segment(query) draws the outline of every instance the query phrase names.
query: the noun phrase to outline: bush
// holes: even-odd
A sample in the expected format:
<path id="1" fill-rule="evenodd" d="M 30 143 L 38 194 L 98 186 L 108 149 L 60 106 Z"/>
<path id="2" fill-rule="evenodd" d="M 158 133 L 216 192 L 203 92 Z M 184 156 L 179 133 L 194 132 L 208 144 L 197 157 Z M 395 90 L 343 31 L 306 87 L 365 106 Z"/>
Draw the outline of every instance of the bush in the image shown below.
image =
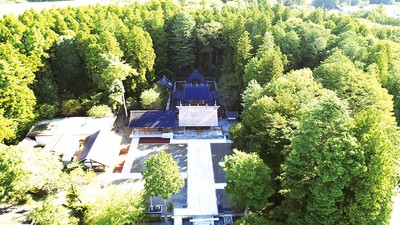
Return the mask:
<path id="1" fill-rule="evenodd" d="M 84 213 L 84 222 L 87 224 L 140 224 L 145 213 L 144 200 L 143 192 L 135 190 L 133 184 L 128 182 L 120 185 L 111 185 L 98 190 L 90 201 L 86 202 L 86 209 Z"/>
<path id="2" fill-rule="evenodd" d="M 169 201 L 171 202 L 168 202 L 167 209 L 167 211 L 172 212 L 174 208 L 173 202 Z"/>
<path id="3" fill-rule="evenodd" d="M 57 112 L 56 108 L 54 106 L 47 104 L 40 104 L 36 109 L 36 110 L 35 114 L 38 119 L 51 119 L 55 117 Z"/>
<path id="4" fill-rule="evenodd" d="M 99 106 L 94 106 L 89 110 L 87 111 L 87 115 L 91 117 L 98 117 L 98 118 L 102 117 L 106 117 L 114 115 L 112 113 L 111 108 L 105 105 L 97 105 Z"/>
<path id="5" fill-rule="evenodd" d="M 143 91 L 140 97 L 141 104 L 144 109 L 163 109 L 165 105 L 166 94 L 162 92 L 162 90 L 156 86 L 150 89 Z"/>
<path id="6" fill-rule="evenodd" d="M 83 108 L 81 104 L 78 99 L 70 99 L 62 102 L 60 113 L 64 116 L 77 116 L 82 114 Z"/>
<path id="7" fill-rule="evenodd" d="M 78 224 L 78 219 L 70 215 L 71 211 L 62 205 L 57 198 L 53 196 L 48 196 L 44 202 L 42 202 L 29 214 L 28 218 L 36 224 L 47 225 L 62 225 L 67 224 L 71 225 Z"/>
<path id="8" fill-rule="evenodd" d="M 43 151 L 42 149 L 32 148 L 26 145 L 21 144 L 16 146 L 10 146 L 0 145 L 0 200 L 24 200 L 26 197 L 28 192 L 32 192 L 41 195 L 45 195 L 50 193 L 54 193 L 64 188 L 64 183 L 60 182 L 60 177 L 62 177 L 62 164 L 59 160 L 58 156 L 53 154 L 48 151 Z"/>
<path id="9" fill-rule="evenodd" d="M 126 104 L 128 109 L 139 109 L 141 108 L 140 103 L 140 102 L 136 100 L 136 99 L 132 97 L 128 97 L 126 100 Z"/>

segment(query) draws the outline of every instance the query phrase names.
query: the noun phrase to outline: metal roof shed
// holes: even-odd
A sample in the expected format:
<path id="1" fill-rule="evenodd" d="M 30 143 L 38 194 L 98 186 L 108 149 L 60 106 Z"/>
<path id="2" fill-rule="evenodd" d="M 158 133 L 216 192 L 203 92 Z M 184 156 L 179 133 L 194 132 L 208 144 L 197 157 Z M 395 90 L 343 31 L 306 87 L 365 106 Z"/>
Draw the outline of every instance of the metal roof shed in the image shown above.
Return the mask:
<path id="1" fill-rule="evenodd" d="M 101 130 L 91 135 L 86 138 L 80 151 L 79 150 L 74 159 L 75 162 L 80 162 L 86 164 L 94 165 L 99 164 L 108 167 L 110 167 L 114 165 L 117 159 L 120 148 L 121 137 L 112 132 Z"/>
<path id="2" fill-rule="evenodd" d="M 85 139 L 87 137 L 85 136 L 73 135 L 67 134 L 63 134 L 58 136 L 53 136 L 52 140 L 46 144 L 46 146 L 42 149 L 50 152 L 54 152 L 63 156 L 63 159 L 68 159 L 69 163 L 74 156 L 79 148 L 79 144 L 81 139 Z"/>

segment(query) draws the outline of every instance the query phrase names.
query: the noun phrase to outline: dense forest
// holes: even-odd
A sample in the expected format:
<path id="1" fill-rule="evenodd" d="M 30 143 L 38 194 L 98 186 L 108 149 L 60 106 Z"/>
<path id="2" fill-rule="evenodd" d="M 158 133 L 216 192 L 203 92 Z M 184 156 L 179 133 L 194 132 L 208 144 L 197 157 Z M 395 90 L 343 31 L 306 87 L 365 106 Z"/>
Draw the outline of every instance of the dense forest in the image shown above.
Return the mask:
<path id="1" fill-rule="evenodd" d="M 351 16 L 317 9 L 312 11 L 298 6 L 271 5 L 266 1 L 235 1 L 207 3 L 196 5 L 160 0 L 154 0 L 145 4 L 73 7 L 37 11 L 29 10 L 18 16 L 5 15 L 0 21 L 0 141 L 8 145 L 18 143 L 33 123 L 41 119 L 59 116 L 80 116 L 99 108 L 117 113 L 125 96 L 130 109 L 147 106 L 143 93 L 160 93 L 153 85 L 163 74 L 170 78 L 187 75 L 191 68 L 199 68 L 205 75 L 216 77 L 226 109 L 241 111 L 241 121 L 230 132 L 238 150 L 257 155 L 267 167 L 271 190 L 268 194 L 257 192 L 266 204 L 248 204 L 253 213 L 242 224 L 388 224 L 392 207 L 391 197 L 398 180 L 397 165 L 399 158 L 400 86 L 400 20 L 387 17 L 382 7 Z M 32 189 L 37 193 L 53 194 L 67 189 L 73 200 L 52 211 L 48 200 L 32 214 L 34 218 L 64 218 L 69 223 L 78 223 L 73 216 L 53 216 L 68 212 L 64 206 L 84 214 L 85 223 L 92 224 L 103 215 L 96 214 L 96 204 L 87 207 L 79 197 L 79 186 L 88 185 L 87 180 L 71 180 L 73 173 L 84 173 L 78 168 L 63 170 L 51 155 L 43 167 L 51 165 L 55 175 L 44 177 L 34 177 L 41 171 L 33 171 L 26 167 L 27 161 L 19 154 L 24 151 L 19 147 L 2 145 L 0 149 L 1 182 L 0 195 L 2 200 L 21 199 Z M 129 207 L 132 217 L 122 222 L 136 223 L 144 212 L 139 200 L 141 194 L 133 195 Z M 107 204 L 111 202 L 103 197 L 96 202 Z M 110 196 L 121 194 L 109 189 Z M 240 196 L 236 196 L 237 204 L 242 204 Z M 33 185 L 20 185 L 29 180 Z M 107 213 L 120 213 L 114 209 Z"/>

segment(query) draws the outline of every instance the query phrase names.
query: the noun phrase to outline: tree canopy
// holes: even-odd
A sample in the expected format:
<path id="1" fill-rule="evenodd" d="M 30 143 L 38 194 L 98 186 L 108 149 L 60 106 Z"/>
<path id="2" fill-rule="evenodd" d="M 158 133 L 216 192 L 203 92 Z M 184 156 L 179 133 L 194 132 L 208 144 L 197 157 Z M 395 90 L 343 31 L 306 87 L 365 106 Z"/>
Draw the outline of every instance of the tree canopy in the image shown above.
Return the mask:
<path id="1" fill-rule="evenodd" d="M 151 155 L 148 160 L 144 163 L 146 167 L 146 170 L 142 172 L 143 178 L 145 181 L 144 187 L 147 193 L 151 197 L 156 196 L 161 196 L 164 200 L 164 211 L 165 224 L 167 224 L 167 215 L 166 202 L 172 195 L 178 193 L 182 187 L 183 188 L 185 184 L 184 179 L 180 173 L 178 163 L 174 161 L 172 155 L 168 154 L 163 151 L 161 151 L 155 155 Z"/>
<path id="2" fill-rule="evenodd" d="M 253 157 L 253 164 L 270 171 L 257 176 L 259 180 L 271 183 L 273 194 L 258 198 L 260 203 L 274 202 L 274 207 L 251 215 L 247 223 L 343 224 L 387 224 L 392 206 L 391 198 L 397 179 L 396 170 L 399 158 L 398 124 L 400 120 L 400 37 L 400 19 L 388 17 L 382 6 L 350 15 L 324 10 L 345 2 L 316 0 L 312 4 L 324 9 L 312 10 L 294 5 L 303 1 L 285 1 L 272 5 L 266 1 L 235 1 L 194 4 L 185 1 L 153 0 L 143 4 L 103 5 L 44 9 L 40 12 L 30 9 L 19 15 L 4 15 L 0 21 L 0 142 L 8 144 L 0 147 L 0 194 L 3 199 L 19 199 L 31 192 L 49 195 L 63 190 L 64 178 L 61 185 L 53 180 L 66 175 L 56 158 L 38 149 L 28 150 L 16 145 L 25 135 L 31 124 L 40 119 L 58 116 L 83 116 L 91 109 L 92 114 L 117 113 L 125 98 L 129 98 L 131 108 L 161 108 L 154 83 L 164 75 L 171 77 L 185 77 L 187 71 L 196 68 L 217 81 L 222 104 L 226 111 L 239 110 L 241 116 L 238 124 L 231 127 L 230 134 L 238 149 Z M 165 192 L 149 186 L 148 195 L 159 195 L 167 199 L 183 185 L 176 164 L 166 155 L 160 162 L 173 167 L 174 188 Z M 86 208 L 83 204 L 67 205 L 75 210 Z M 48 200 L 41 209 L 51 208 L 52 200 Z M 17 151 L 26 153 L 31 158 L 25 159 Z M 98 221 L 94 212 L 88 221 Z M 54 171 L 44 178 L 42 171 Z M 134 204 L 136 211 L 139 216 L 140 206 Z M 99 203 L 104 204 L 109 200 L 103 199 Z M 163 98 L 169 94 L 158 94 Z M 76 188 L 68 188 L 71 193 Z M 255 208 L 262 208 L 250 203 Z"/>
<path id="3" fill-rule="evenodd" d="M 250 154 L 234 150 L 234 155 L 226 157 L 224 162 L 220 163 L 226 173 L 227 182 L 226 191 L 233 196 L 234 201 L 247 207 L 253 207 L 259 210 L 263 209 L 266 205 L 269 197 L 273 194 L 273 190 L 271 186 L 270 177 L 270 170 L 256 153 L 250 153 Z"/>

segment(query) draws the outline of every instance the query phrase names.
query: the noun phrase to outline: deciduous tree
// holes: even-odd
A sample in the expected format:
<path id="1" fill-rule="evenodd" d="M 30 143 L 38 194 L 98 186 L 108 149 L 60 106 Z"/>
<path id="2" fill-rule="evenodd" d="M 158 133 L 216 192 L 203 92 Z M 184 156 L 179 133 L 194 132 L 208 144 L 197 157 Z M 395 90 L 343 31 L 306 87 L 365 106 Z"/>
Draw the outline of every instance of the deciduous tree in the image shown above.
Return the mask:
<path id="1" fill-rule="evenodd" d="M 184 187 L 184 180 L 182 176 L 179 172 L 179 167 L 176 161 L 173 160 L 172 155 L 168 154 L 162 151 L 155 155 L 151 155 L 145 163 L 146 169 L 142 174 L 145 181 L 145 189 L 150 197 L 153 196 L 161 196 L 164 200 L 164 210 L 165 222 L 167 225 L 166 206 L 166 202 L 173 194 L 178 193 L 180 189 Z"/>
<path id="2" fill-rule="evenodd" d="M 142 218 L 145 212 L 143 192 L 135 190 L 134 184 L 128 182 L 128 183 L 117 185 L 111 185 L 107 186 L 102 189 L 98 189 L 95 197 L 85 203 L 86 210 L 84 213 L 84 220 L 86 224 L 130 224 L 137 225 L 142 224 Z"/>
<path id="3" fill-rule="evenodd" d="M 29 192 L 35 192 L 43 194 L 46 193 L 48 194 L 53 193 L 61 189 L 62 185 L 59 181 L 59 179 L 62 175 L 62 163 L 59 161 L 58 156 L 54 155 L 49 152 L 42 151 L 41 149 L 34 149 L 33 147 L 24 145 L 10 146 L 0 145 L 0 165 L 1 169 L 0 174 L 0 198 L 3 200 L 11 199 L 12 200 L 24 199 L 26 194 Z"/>
<path id="4" fill-rule="evenodd" d="M 231 194 L 234 201 L 239 204 L 243 204 L 246 208 L 245 213 L 245 218 L 247 218 L 248 206 L 253 207 L 258 210 L 262 209 L 266 206 L 268 199 L 274 192 L 271 186 L 271 171 L 264 163 L 260 157 L 255 153 L 245 153 L 234 149 L 234 155 L 224 157 L 226 162 L 220 163 L 226 173 L 227 183 L 226 189 L 227 193 Z"/>
<path id="5" fill-rule="evenodd" d="M 109 107 L 105 105 L 97 105 L 99 106 L 94 106 L 87 112 L 88 116 L 95 117 L 104 117 L 111 116 L 113 115 L 110 107 Z"/>
<path id="6" fill-rule="evenodd" d="M 79 219 L 70 215 L 72 210 L 67 208 L 60 203 L 60 199 L 53 195 L 51 195 L 41 202 L 35 204 L 38 204 L 29 214 L 28 218 L 33 221 L 33 223 L 37 224 L 46 225 L 63 225 L 67 224 L 74 225 L 78 225 Z"/>

